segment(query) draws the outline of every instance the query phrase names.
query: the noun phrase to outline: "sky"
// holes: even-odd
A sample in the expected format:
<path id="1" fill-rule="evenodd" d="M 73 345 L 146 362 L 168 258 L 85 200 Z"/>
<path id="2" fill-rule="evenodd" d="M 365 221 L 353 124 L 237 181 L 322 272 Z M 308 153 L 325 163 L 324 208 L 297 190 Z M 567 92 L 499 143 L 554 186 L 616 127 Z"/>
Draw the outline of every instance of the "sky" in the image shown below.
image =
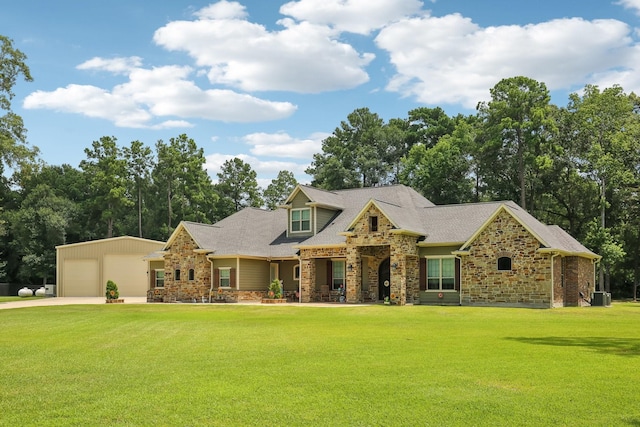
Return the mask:
<path id="1" fill-rule="evenodd" d="M 204 149 L 206 168 L 214 181 L 224 161 L 237 157 L 250 164 L 263 188 L 282 170 L 292 171 L 300 183 L 309 183 L 312 178 L 304 173 L 323 142 L 353 110 L 365 107 L 385 120 L 407 117 L 410 110 L 421 107 L 442 107 L 449 115 L 474 113 L 477 102 L 490 100 L 489 90 L 502 79 L 522 75 L 546 83 L 555 105 L 566 106 L 570 92 L 580 92 L 587 83 L 606 88 L 618 83 L 627 92 L 640 93 L 640 0 L 247 0 L 231 1 L 169 0 L 57 0 L 53 2 L 22 0 L 5 2 L 0 13 L 0 34 L 12 39 L 15 47 L 25 53 L 34 82 L 19 81 L 14 89 L 13 111 L 23 117 L 30 145 L 40 148 L 40 158 L 49 165 L 78 165 L 86 156 L 83 150 L 104 136 L 114 136 L 122 147 L 137 139 L 151 147 L 185 133 Z"/>

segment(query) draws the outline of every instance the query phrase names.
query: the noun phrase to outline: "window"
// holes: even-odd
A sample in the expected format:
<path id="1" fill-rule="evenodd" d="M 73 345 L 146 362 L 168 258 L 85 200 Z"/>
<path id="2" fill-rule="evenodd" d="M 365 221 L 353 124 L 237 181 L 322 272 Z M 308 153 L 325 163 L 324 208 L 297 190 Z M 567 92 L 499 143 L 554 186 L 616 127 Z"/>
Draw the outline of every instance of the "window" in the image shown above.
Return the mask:
<path id="1" fill-rule="evenodd" d="M 180 269 L 176 269 L 174 273 L 174 279 L 175 281 L 179 281 L 181 276 L 181 272 Z"/>
<path id="2" fill-rule="evenodd" d="M 190 281 L 194 281 L 195 277 L 194 269 L 189 269 L 188 274 L 188 280 Z"/>
<path id="3" fill-rule="evenodd" d="M 164 270 L 155 270 L 155 287 L 158 288 L 163 288 L 164 286 Z"/>
<path id="4" fill-rule="evenodd" d="M 304 209 L 291 209 L 291 232 L 306 232 L 311 231 L 310 211 L 309 207 Z"/>
<path id="5" fill-rule="evenodd" d="M 371 216 L 369 219 L 369 231 L 372 232 L 377 232 L 378 230 L 378 217 L 376 216 Z"/>
<path id="6" fill-rule="evenodd" d="M 300 265 L 298 264 L 293 267 L 293 280 L 299 280 L 300 278 Z"/>
<path id="7" fill-rule="evenodd" d="M 231 287 L 231 281 L 230 268 L 220 268 L 219 271 L 219 287 Z"/>
<path id="8" fill-rule="evenodd" d="M 512 268 L 512 261 L 510 257 L 502 256 L 504 257 L 499 257 L 497 263 L 498 270 L 503 271 L 510 271 Z"/>
<path id="9" fill-rule="evenodd" d="M 427 260 L 427 290 L 455 290 L 455 258 L 432 258 Z"/>
<path id="10" fill-rule="evenodd" d="M 338 290 L 345 285 L 346 281 L 345 272 L 345 261 L 332 261 L 332 290 Z"/>

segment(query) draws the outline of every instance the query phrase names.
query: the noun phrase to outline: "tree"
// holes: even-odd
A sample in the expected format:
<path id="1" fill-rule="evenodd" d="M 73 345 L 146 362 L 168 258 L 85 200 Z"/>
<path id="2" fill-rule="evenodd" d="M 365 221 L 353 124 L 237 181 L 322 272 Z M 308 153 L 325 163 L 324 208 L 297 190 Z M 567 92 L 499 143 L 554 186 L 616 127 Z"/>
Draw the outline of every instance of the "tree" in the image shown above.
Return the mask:
<path id="1" fill-rule="evenodd" d="M 291 193 L 298 183 L 291 171 L 280 171 L 276 179 L 272 180 L 263 193 L 263 195 L 267 208 L 274 211 L 278 206 L 282 204 Z"/>
<path id="2" fill-rule="evenodd" d="M 25 62 L 27 58 L 25 54 L 13 47 L 13 41 L 5 36 L 0 35 L 0 109 L 7 112 L 0 119 L 0 172 L 5 171 L 5 165 L 10 167 L 21 166 L 25 163 L 32 162 L 38 154 L 38 149 L 34 147 L 27 147 L 26 130 L 21 117 L 12 112 L 11 101 L 15 95 L 12 89 L 21 75 L 27 83 L 33 81 L 28 67 Z"/>
<path id="3" fill-rule="evenodd" d="M 611 234 L 610 230 L 600 225 L 598 220 L 594 220 L 589 225 L 587 235 L 585 239 L 585 245 L 595 252 L 602 256 L 600 269 L 606 273 L 605 275 L 607 279 L 604 284 L 601 280 L 600 287 L 601 291 L 611 292 L 609 279 L 613 268 L 622 262 L 626 254 L 620 243 L 617 242 Z"/>
<path id="4" fill-rule="evenodd" d="M 484 145 L 481 152 L 483 167 L 483 177 L 491 187 L 497 190 L 498 196 L 518 200 L 521 207 L 534 209 L 535 200 L 535 190 L 540 187 L 536 174 L 541 168 L 548 164 L 545 157 L 547 153 L 544 146 L 554 125 L 551 115 L 550 96 L 545 84 L 526 77 L 519 76 L 501 80 L 490 90 L 491 101 L 478 103 L 479 116 L 483 121 Z"/>
<path id="5" fill-rule="evenodd" d="M 152 150 L 141 142 L 136 140 L 131 142 L 130 147 L 124 147 L 124 154 L 127 164 L 127 169 L 129 177 L 133 180 L 137 201 L 138 236 L 143 237 L 142 221 L 143 203 L 143 190 L 149 187 L 150 183 L 151 171 L 154 163 Z"/>
<path id="6" fill-rule="evenodd" d="M 232 214 L 246 207 L 262 207 L 263 201 L 260 195 L 260 190 L 256 180 L 257 174 L 252 169 L 250 165 L 239 158 L 234 158 L 224 162 L 218 175 L 218 182 L 216 189 L 221 199 L 218 208 L 219 217 L 223 218 Z"/>
<path id="7" fill-rule="evenodd" d="M 581 98 L 576 94 L 571 94 L 568 109 L 574 114 L 578 125 L 574 135 L 582 153 L 580 165 L 581 173 L 591 177 L 599 189 L 597 198 L 599 207 L 599 227 L 605 235 L 622 233 L 621 227 L 623 223 L 625 200 L 632 198 L 638 183 L 637 175 L 640 164 L 640 118 L 636 111 L 636 95 L 627 95 L 619 85 L 601 91 L 597 86 L 587 85 Z M 608 290 L 609 274 L 614 263 L 603 262 L 599 279 L 601 289 L 605 283 Z"/>
<path id="8" fill-rule="evenodd" d="M 384 129 L 384 121 L 376 114 L 370 112 L 368 108 L 359 108 L 349 114 L 346 121 L 342 121 L 339 127 L 334 130 L 333 134 L 321 142 L 323 152 L 314 154 L 311 166 L 305 172 L 314 177 L 313 185 L 330 190 L 373 186 L 389 182 L 390 165 L 380 159 L 384 159 L 388 150 L 388 146 Z"/>
<path id="9" fill-rule="evenodd" d="M 20 209 L 11 213 L 11 223 L 12 247 L 20 259 L 16 277 L 29 283 L 32 279 L 42 279 L 42 283 L 46 284 L 47 280 L 55 277 L 56 267 L 56 252 L 55 247 L 66 243 L 67 230 L 75 215 L 75 205 L 70 200 L 58 195 L 47 184 L 38 184 L 23 201 Z"/>
<path id="10" fill-rule="evenodd" d="M 403 161 L 403 167 L 400 177 L 400 182 L 414 188 L 435 204 L 444 204 L 468 202 L 472 197 L 473 182 L 470 178 L 470 170 L 471 164 L 469 156 L 463 151 L 464 138 L 462 138 L 463 131 L 457 138 L 449 135 L 443 136 L 433 147 L 429 148 L 423 143 L 418 143 L 411 148 L 408 155 Z"/>
<path id="11" fill-rule="evenodd" d="M 452 133 L 456 125 L 456 121 L 447 115 L 443 109 L 439 107 L 433 108 L 420 107 L 409 111 L 408 120 L 410 130 L 409 134 L 408 141 L 410 147 L 418 143 L 422 143 L 428 148 L 435 146 L 440 139 L 444 136 Z"/>
<path id="12" fill-rule="evenodd" d="M 157 161 L 152 175 L 158 196 L 157 208 L 160 215 L 158 222 L 161 234 L 155 238 L 166 238 L 170 235 L 177 220 L 182 220 L 209 223 L 214 219 L 214 209 L 219 197 L 215 192 L 209 176 L 204 168 L 206 162 L 203 149 L 198 147 L 193 139 L 189 138 L 186 134 L 182 134 L 175 138 L 170 138 L 168 145 L 161 140 L 156 143 Z"/>
<path id="13" fill-rule="evenodd" d="M 84 150 L 88 160 L 83 160 L 80 165 L 84 172 L 92 195 L 93 215 L 106 224 L 106 238 L 114 237 L 114 226 L 116 219 L 122 216 L 124 209 L 133 205 L 127 190 L 127 165 L 116 143 L 116 138 L 104 136 L 98 141 L 93 141 L 91 149 L 87 148 Z"/>

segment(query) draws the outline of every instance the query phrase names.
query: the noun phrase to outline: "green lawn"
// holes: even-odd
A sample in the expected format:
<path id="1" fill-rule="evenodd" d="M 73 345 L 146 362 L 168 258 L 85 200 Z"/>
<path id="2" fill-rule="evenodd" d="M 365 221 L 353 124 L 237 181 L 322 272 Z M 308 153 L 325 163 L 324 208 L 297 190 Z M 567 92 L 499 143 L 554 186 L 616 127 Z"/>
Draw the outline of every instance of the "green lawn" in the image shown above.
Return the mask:
<path id="1" fill-rule="evenodd" d="M 59 306 L 0 310 L 2 367 L 0 373 L 0 425 L 12 426 L 77 425 L 221 425 L 300 426 L 453 425 L 475 426 L 518 425 L 545 426 L 640 426 L 640 304 L 624 303 L 608 308 L 568 308 L 548 310 L 410 306 L 404 307 L 370 306 L 330 308 L 295 306 L 191 305 L 187 304 Z"/>
<path id="2" fill-rule="evenodd" d="M 0 296 L 0 304 L 3 303 L 15 301 L 35 300 L 44 298 L 45 297 L 35 296 L 28 297 L 10 296 Z"/>

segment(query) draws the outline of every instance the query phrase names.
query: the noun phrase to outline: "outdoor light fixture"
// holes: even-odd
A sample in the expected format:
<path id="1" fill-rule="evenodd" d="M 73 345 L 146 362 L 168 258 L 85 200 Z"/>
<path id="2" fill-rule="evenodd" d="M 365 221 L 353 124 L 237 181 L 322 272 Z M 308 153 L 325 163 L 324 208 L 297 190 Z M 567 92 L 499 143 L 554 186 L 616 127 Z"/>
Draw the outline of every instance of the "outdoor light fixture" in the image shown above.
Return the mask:
<path id="1" fill-rule="evenodd" d="M 398 264 L 397 263 L 393 263 L 392 266 L 395 270 L 398 266 Z"/>
<path id="2" fill-rule="evenodd" d="M 350 263 L 347 267 L 348 271 L 352 271 L 353 269 L 353 267 Z"/>

